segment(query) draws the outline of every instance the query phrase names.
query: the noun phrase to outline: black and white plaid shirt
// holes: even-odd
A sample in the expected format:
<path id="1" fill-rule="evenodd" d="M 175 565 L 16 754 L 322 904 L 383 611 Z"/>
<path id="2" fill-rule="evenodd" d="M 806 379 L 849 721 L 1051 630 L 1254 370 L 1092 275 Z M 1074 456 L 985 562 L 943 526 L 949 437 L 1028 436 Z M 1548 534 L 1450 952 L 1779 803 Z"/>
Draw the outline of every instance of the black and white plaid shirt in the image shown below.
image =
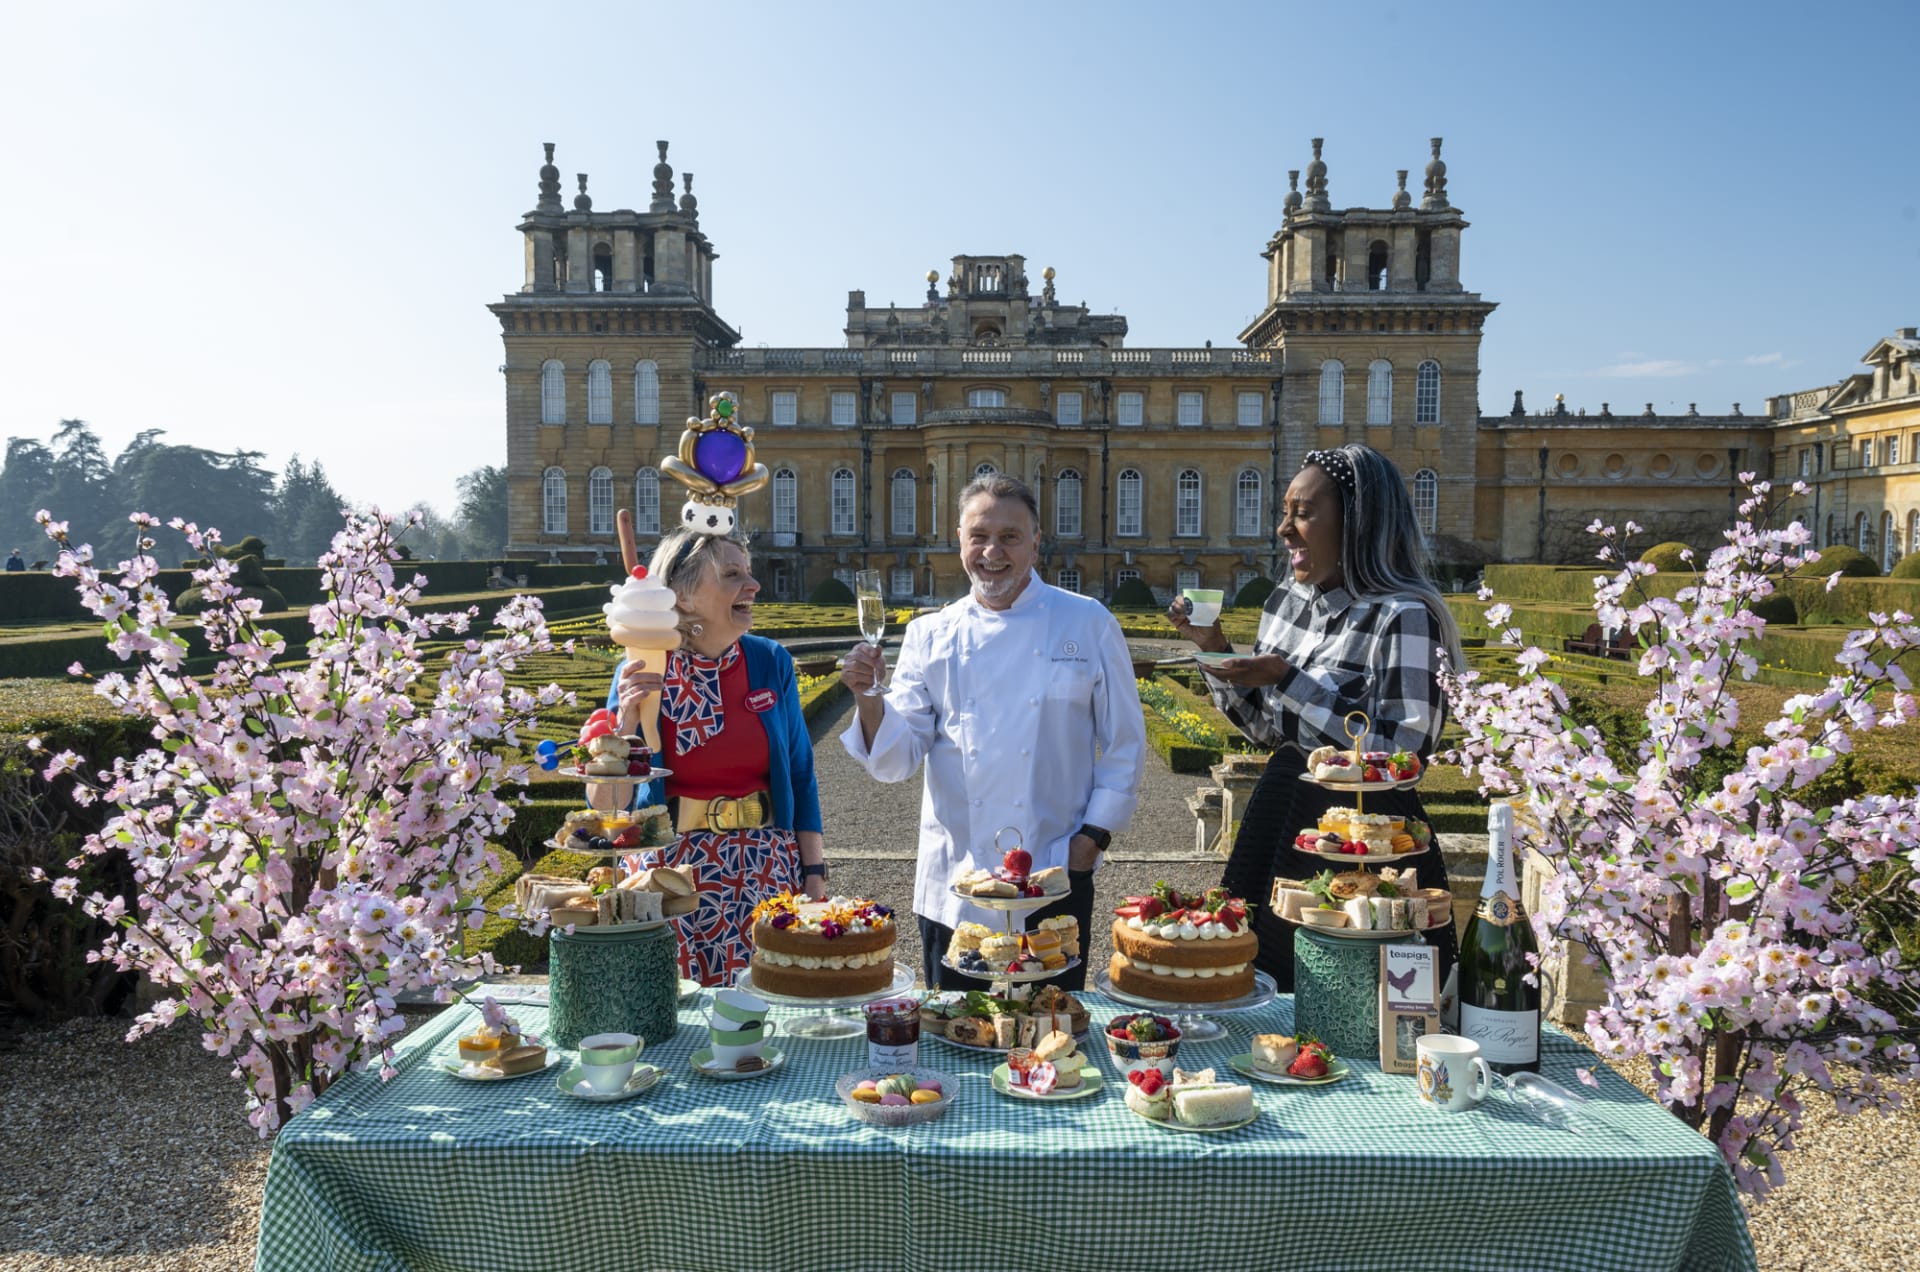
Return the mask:
<path id="1" fill-rule="evenodd" d="M 1209 678 L 1215 704 L 1251 739 L 1277 747 L 1294 746 L 1305 754 L 1324 744 L 1346 749 L 1352 745 L 1342 723 L 1351 710 L 1365 710 L 1372 719 L 1364 749 L 1413 752 L 1426 757 L 1437 743 L 1444 719 L 1446 701 L 1434 674 L 1440 653 L 1431 615 L 1422 600 L 1409 596 L 1356 599 L 1343 588 L 1321 589 L 1285 581 L 1267 598 L 1253 653 L 1281 655 L 1293 669 L 1281 684 L 1254 689 L 1240 688 Z"/>

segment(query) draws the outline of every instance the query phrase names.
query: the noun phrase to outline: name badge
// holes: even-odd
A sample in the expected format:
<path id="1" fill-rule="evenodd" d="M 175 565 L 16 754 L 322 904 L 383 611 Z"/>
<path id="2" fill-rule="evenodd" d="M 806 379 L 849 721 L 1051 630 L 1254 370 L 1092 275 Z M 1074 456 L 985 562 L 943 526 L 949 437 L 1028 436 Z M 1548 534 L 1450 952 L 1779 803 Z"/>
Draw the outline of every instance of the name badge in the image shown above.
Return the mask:
<path id="1" fill-rule="evenodd" d="M 747 708 L 751 711 L 757 713 L 764 713 L 774 707 L 778 700 L 778 695 L 771 689 L 761 689 L 749 693 L 744 700 Z"/>

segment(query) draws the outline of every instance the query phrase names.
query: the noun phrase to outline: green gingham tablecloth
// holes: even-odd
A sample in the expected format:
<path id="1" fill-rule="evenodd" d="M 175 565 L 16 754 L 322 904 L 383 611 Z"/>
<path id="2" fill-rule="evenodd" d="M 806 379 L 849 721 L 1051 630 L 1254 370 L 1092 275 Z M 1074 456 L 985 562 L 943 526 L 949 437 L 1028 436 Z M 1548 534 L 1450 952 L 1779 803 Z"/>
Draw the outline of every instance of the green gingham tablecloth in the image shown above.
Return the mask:
<path id="1" fill-rule="evenodd" d="M 1419 1106 L 1411 1076 L 1384 1075 L 1369 1058 L 1348 1057 L 1354 1076 L 1317 1089 L 1253 1084 L 1259 1120 L 1241 1131 L 1203 1135 L 1160 1129 L 1127 1110 L 1097 1026 L 1122 1006 L 1087 993 L 1096 1028 L 1088 1046 L 1109 1085 L 1097 1096 L 1042 1106 L 993 1093 L 988 1058 L 922 1039 L 921 1063 L 959 1078 L 957 1103 L 937 1123 L 891 1130 L 858 1123 L 832 1093 L 836 1077 L 865 1065 L 865 1040 L 778 1039 L 788 1062 L 763 1079 L 723 1083 L 692 1073 L 687 1060 L 706 1040 L 698 1004 L 683 1007 L 676 1036 L 647 1046 L 643 1058 L 667 1070 L 653 1090 L 622 1103 L 588 1104 L 556 1090 L 558 1068 L 510 1081 L 475 1084 L 438 1070 L 478 1013 L 453 1007 L 406 1039 L 395 1080 L 351 1074 L 286 1125 L 273 1146 L 255 1263 L 260 1272 L 676 1269 L 1027 1270 L 1444 1269 L 1508 1272 L 1755 1268 L 1753 1252 L 1731 1176 L 1711 1144 L 1602 1067 L 1592 1130 L 1577 1135 L 1529 1121 L 1499 1093 L 1463 1116 Z M 1182 1068 L 1227 1067 L 1256 1032 L 1292 1032 L 1292 1001 L 1284 996 L 1267 1009 L 1224 1018 L 1229 1038 L 1182 1047 Z M 1549 1031 L 1542 1071 L 1569 1086 L 1593 1054 Z M 535 1033 L 546 1025 L 546 1009 L 519 1005 L 510 1010 Z"/>

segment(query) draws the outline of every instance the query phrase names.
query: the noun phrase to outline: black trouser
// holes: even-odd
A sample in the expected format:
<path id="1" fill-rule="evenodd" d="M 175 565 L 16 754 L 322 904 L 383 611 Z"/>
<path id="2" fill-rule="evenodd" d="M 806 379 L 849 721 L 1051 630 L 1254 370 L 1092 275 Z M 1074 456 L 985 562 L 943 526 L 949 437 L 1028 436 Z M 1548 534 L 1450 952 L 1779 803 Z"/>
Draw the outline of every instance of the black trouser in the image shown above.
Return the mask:
<path id="1" fill-rule="evenodd" d="M 1085 990 L 1087 970 L 1084 960 L 1091 946 L 1090 933 L 1094 899 L 1094 872 L 1069 870 L 1070 889 L 1067 895 L 1043 908 L 1025 915 L 1025 930 L 1035 930 L 1041 920 L 1063 914 L 1073 916 L 1079 924 L 1082 963 L 1042 983 L 1051 983 L 1071 992 Z M 923 975 L 929 988 L 960 991 L 989 989 L 988 982 L 953 971 L 942 963 L 953 935 L 953 928 L 923 916 L 917 916 L 921 938 Z"/>

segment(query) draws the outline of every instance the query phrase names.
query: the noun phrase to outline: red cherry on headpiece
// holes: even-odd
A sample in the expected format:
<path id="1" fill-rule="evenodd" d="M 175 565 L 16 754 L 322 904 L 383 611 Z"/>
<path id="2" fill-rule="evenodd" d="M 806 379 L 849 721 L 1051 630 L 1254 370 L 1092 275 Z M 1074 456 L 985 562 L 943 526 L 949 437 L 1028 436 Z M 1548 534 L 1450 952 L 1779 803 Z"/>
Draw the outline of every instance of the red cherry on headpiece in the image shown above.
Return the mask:
<path id="1" fill-rule="evenodd" d="M 636 580 L 645 580 L 648 575 L 647 568 L 643 565 L 635 565 L 629 572 L 632 578 Z"/>

